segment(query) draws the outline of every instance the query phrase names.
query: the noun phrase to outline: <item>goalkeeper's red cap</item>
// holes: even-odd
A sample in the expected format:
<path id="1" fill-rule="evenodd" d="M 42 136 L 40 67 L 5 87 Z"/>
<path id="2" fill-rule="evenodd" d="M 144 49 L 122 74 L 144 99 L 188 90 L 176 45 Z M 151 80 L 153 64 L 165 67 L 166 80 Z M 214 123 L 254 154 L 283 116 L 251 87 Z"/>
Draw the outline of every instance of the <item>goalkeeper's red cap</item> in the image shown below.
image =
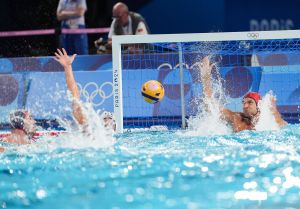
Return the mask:
<path id="1" fill-rule="evenodd" d="M 250 98 L 254 100 L 255 100 L 257 106 L 259 100 L 261 100 L 261 97 L 259 93 L 255 92 L 250 92 L 246 94 L 243 98 Z"/>

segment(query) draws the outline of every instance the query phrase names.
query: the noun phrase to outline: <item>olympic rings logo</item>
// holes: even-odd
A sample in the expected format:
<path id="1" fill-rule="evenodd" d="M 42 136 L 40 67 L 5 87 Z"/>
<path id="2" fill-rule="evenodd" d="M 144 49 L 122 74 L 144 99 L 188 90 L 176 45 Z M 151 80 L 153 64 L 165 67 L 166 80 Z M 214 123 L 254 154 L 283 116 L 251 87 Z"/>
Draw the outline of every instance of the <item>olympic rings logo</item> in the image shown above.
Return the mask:
<path id="1" fill-rule="evenodd" d="M 109 98 L 113 96 L 113 86 L 112 82 L 105 82 L 98 86 L 98 84 L 94 82 L 89 82 L 82 87 L 82 85 L 78 83 L 77 83 L 80 93 L 86 100 L 87 101 L 93 104 L 93 106 L 97 107 L 101 105 Z M 110 88 L 110 90 L 109 91 L 105 91 L 104 88 Z"/>
<path id="2" fill-rule="evenodd" d="M 173 69 L 173 66 L 171 64 L 167 63 L 163 63 L 157 67 L 157 70 L 164 69 L 171 69 L 169 70 L 174 69 L 179 69 L 180 67 L 180 63 L 176 64 Z M 186 67 L 184 68 L 189 69 L 189 65 L 185 63 L 182 63 L 183 67 Z"/>
<path id="3" fill-rule="evenodd" d="M 247 33 L 247 37 L 250 38 L 255 39 L 259 38 L 259 33 Z"/>

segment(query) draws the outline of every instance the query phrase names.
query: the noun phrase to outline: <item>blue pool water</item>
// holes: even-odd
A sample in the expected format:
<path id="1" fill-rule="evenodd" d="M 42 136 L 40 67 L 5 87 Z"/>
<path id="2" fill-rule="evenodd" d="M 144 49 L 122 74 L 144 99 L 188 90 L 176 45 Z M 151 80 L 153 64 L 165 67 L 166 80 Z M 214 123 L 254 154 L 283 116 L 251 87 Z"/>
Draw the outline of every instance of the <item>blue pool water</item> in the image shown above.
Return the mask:
<path id="1" fill-rule="evenodd" d="M 266 131 L 262 132 L 246 131 L 236 134 L 209 136 L 191 136 L 187 133 L 178 131 L 130 133 L 117 136 L 116 143 L 111 146 L 104 148 L 90 146 L 72 145 L 72 138 L 68 147 L 66 141 L 61 144 L 60 137 L 40 141 L 31 145 L 16 148 L 12 147 L 5 153 L 0 155 L 0 208 L 86 208 L 122 209 L 127 208 L 151 209 L 162 208 L 194 209 L 203 208 L 300 208 L 300 125 L 289 125 L 280 131 Z"/>

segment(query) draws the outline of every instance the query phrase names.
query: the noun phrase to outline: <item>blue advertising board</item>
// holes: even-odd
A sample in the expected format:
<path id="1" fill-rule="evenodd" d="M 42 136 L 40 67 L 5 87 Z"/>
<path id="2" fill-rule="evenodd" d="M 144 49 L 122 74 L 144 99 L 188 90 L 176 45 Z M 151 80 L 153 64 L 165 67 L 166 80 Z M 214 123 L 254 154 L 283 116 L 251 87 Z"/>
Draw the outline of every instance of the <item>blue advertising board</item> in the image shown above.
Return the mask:
<path id="1" fill-rule="evenodd" d="M 0 77 L 0 123 L 7 123 L 9 112 L 17 108 L 28 108 L 36 119 L 45 120 L 52 120 L 58 118 L 66 118 L 71 116 L 71 103 L 67 91 L 63 69 L 58 64 L 51 56 L 41 58 L 22 58 L 0 59 L 1 72 Z M 249 91 L 258 91 L 263 95 L 271 90 L 277 97 L 278 109 L 285 114 L 295 114 L 299 113 L 300 89 L 300 60 L 298 54 L 281 54 L 271 55 L 265 54 L 257 57 L 258 66 L 243 66 L 239 65 L 228 67 L 226 58 L 220 65 L 219 71 L 222 78 L 226 96 L 231 110 L 241 111 L 241 102 L 243 95 Z M 132 65 L 128 65 L 123 71 L 123 91 L 124 117 L 131 118 L 165 116 L 181 116 L 180 95 L 180 83 L 177 59 L 169 59 L 165 56 L 150 54 L 147 59 L 153 60 L 150 68 L 145 69 L 141 64 L 139 69 Z M 79 56 L 74 63 L 74 73 L 81 95 L 81 99 L 91 103 L 95 110 L 102 110 L 113 111 L 113 93 L 111 56 L 98 56 Z M 187 115 L 194 115 L 197 110 L 197 104 L 192 104 L 194 99 L 202 96 L 202 85 L 195 77 L 195 73 L 191 65 L 192 60 L 185 59 L 184 76 L 184 91 Z M 165 96 L 162 102 L 153 105 L 144 101 L 141 95 L 141 85 L 150 79 L 157 80 L 163 84 L 165 89 Z M 135 55 L 137 59 L 143 59 L 143 55 Z"/>

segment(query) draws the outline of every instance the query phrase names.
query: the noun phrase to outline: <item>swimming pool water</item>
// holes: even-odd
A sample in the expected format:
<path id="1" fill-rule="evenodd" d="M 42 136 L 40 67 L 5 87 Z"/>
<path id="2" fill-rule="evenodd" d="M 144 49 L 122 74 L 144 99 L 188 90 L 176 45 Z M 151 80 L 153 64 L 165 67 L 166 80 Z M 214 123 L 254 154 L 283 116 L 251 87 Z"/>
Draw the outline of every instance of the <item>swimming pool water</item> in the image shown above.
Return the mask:
<path id="1" fill-rule="evenodd" d="M 187 209 L 212 208 L 300 208 L 300 125 L 289 125 L 280 131 L 266 131 L 262 132 L 246 131 L 236 134 L 209 136 L 188 136 L 188 133 L 178 131 L 130 133 L 117 136 L 117 141 L 113 146 L 104 148 L 62 146 L 59 142 L 60 138 L 52 138 L 52 143 L 45 143 L 41 141 L 32 145 L 9 149 L 6 153 L 0 155 L 0 208 L 98 208 L 111 209 L 134 208 L 144 209 L 169 208 Z"/>

